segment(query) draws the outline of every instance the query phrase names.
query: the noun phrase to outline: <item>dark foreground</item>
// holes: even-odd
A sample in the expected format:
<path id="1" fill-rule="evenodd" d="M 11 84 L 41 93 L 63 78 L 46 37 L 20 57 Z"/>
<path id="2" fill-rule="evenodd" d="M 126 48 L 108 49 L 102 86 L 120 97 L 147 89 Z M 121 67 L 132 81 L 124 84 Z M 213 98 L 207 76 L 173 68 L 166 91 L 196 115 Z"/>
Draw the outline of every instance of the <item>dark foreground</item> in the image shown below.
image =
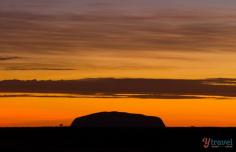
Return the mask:
<path id="1" fill-rule="evenodd" d="M 151 151 L 155 152 L 162 151 L 174 151 L 178 152 L 187 151 L 191 152 L 194 151 L 198 152 L 202 151 L 211 152 L 231 152 L 235 151 L 236 132 L 236 128 L 162 128 L 158 129 L 152 128 L 129 128 L 125 129 L 119 128 L 103 128 L 80 129 L 63 127 L 59 128 L 0 128 L 0 151 L 3 152 L 11 151 L 16 152 L 80 152 L 88 151 L 97 152 L 147 152 Z M 211 147 L 211 145 L 205 149 L 203 140 L 208 141 L 212 140 L 221 147 Z M 232 147 L 231 145 L 232 140 Z"/>

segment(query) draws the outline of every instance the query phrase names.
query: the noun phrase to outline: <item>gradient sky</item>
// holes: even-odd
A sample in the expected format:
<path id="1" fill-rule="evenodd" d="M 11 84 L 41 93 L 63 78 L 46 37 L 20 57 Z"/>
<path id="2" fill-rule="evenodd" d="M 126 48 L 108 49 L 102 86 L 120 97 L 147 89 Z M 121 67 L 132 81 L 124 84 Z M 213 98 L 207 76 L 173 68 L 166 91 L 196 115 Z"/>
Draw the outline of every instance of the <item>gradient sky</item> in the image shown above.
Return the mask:
<path id="1" fill-rule="evenodd" d="M 0 0 L 0 7 L 0 121 L 0 126 L 42 126 L 64 124 L 69 125 L 73 118 L 87 114 L 103 111 L 124 111 L 134 113 L 139 113 L 161 117 L 168 126 L 236 126 L 235 116 L 236 64 L 236 0 L 230 0 Z M 65 94 L 61 97 L 58 93 L 100 93 L 100 95 L 107 95 L 123 93 L 130 94 L 126 99 L 113 97 L 109 98 L 93 98 L 87 97 L 83 98 Z M 30 80 L 35 79 L 42 80 L 81 79 L 77 81 L 1 81 L 7 79 L 13 79 Z M 120 79 L 82 79 L 82 78 L 103 78 L 132 78 L 128 81 Z M 218 77 L 234 79 L 205 79 Z M 137 81 L 133 78 L 145 78 Z M 146 94 L 136 95 L 141 92 Z M 159 80 L 163 77 L 167 80 Z M 158 78 L 156 80 L 147 78 Z M 82 90 L 85 88 L 93 90 Z"/>
<path id="2" fill-rule="evenodd" d="M 227 77 L 235 77 L 236 73 L 236 1 L 234 0 L 177 0 L 129 0 L 123 1 L 93 0 L 41 0 L 37 1 L 29 0 L 1 0 L 0 9 L 0 79 L 74 79 L 90 77 L 119 77 L 168 78 L 192 78 Z"/>

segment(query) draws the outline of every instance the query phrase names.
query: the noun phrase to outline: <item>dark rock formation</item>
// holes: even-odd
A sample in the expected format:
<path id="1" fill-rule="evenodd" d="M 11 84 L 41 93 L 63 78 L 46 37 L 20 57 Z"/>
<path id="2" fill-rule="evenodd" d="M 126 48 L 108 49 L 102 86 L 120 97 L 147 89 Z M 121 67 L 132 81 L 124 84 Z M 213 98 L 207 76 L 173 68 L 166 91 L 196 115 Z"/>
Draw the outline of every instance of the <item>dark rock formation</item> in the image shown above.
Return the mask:
<path id="1" fill-rule="evenodd" d="M 162 120 L 158 117 L 141 115 L 142 114 L 133 114 L 122 112 L 101 112 L 99 113 L 92 114 L 90 115 L 84 116 L 77 118 L 72 122 L 71 127 L 80 128 L 88 127 L 86 128 L 93 127 L 133 127 L 137 128 L 142 127 L 150 127 L 161 128 L 165 127 L 165 126 Z"/>

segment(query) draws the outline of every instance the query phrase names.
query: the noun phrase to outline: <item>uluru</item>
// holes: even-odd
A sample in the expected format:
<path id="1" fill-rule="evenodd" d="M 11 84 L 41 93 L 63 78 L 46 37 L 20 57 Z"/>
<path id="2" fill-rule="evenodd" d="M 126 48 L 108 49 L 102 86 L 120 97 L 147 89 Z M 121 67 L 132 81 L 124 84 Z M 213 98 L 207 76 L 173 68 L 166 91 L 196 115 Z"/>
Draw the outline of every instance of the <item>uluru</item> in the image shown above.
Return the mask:
<path id="1" fill-rule="evenodd" d="M 164 128 L 165 126 L 164 122 L 159 117 L 142 115 L 143 114 L 135 114 L 123 112 L 118 112 L 112 111 L 114 112 L 101 112 L 88 115 L 76 118 L 73 122 L 72 121 L 71 127 L 76 128 L 82 128 L 107 127 L 111 128 L 118 127 L 125 127 L 140 128 L 144 127 L 159 128 Z"/>

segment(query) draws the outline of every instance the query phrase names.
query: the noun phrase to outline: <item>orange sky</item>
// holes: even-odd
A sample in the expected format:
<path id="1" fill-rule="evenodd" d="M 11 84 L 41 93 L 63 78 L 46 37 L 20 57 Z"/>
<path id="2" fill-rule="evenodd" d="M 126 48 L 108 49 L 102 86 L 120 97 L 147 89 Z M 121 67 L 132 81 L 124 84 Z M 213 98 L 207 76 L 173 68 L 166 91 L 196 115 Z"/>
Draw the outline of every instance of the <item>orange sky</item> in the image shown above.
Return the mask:
<path id="1" fill-rule="evenodd" d="M 189 0 L 135 0 L 117 1 L 95 0 L 86 1 L 64 0 L 37 1 L 27 0 L 21 1 L 17 0 L 1 0 L 0 10 L 0 80 L 13 79 L 30 80 L 34 79 L 43 80 L 52 80 L 111 77 L 116 78 L 163 78 L 174 79 L 178 78 L 185 79 L 222 78 L 236 78 L 236 21 L 235 0 L 207 0 L 203 1 Z M 162 117 L 168 126 L 236 126 L 235 118 L 236 114 L 234 110 L 236 106 L 234 99 L 229 100 L 209 99 L 180 100 L 174 101 L 167 99 L 124 99 L 127 101 L 122 103 L 121 99 L 73 99 L 57 98 L 52 100 L 48 98 L 8 98 L 0 97 L 0 126 L 43 125 L 57 125 L 61 123 L 68 125 L 74 117 L 105 110 L 115 110 L 147 114 Z"/>
<path id="2" fill-rule="evenodd" d="M 52 62 L 67 65 L 72 69 L 56 69 L 64 66 L 54 66 L 52 70 L 39 69 L 23 70 L 0 70 L 0 79 L 71 79 L 77 79 L 91 77 L 115 77 L 122 78 L 126 77 L 145 78 L 184 78 L 189 79 L 206 78 L 221 77 L 234 78 L 236 74 L 236 53 L 225 53 L 221 52 L 215 53 L 193 52 L 189 54 L 181 52 L 176 53 L 170 52 L 163 52 L 159 53 L 154 51 L 143 51 L 134 54 L 124 54 L 115 52 L 111 54 L 104 52 L 98 52 L 94 54 L 85 53 L 84 55 L 74 53 L 74 54 L 66 56 L 62 55 L 55 57 L 48 56 L 46 57 L 42 57 L 42 63 L 47 63 Z M 4 64 L 13 64 L 13 61 L 4 61 Z M 21 65 L 21 61 L 15 61 L 14 65 Z M 30 65 L 26 68 L 34 68 L 34 64 Z M 33 61 L 35 59 L 28 59 Z"/>
<path id="3" fill-rule="evenodd" d="M 173 99 L 118 99 L 78 98 L 71 99 L 71 98 L 49 98 L 1 98 L 0 109 L 1 113 L 0 118 L 1 119 L 0 126 L 58 126 L 59 124 L 70 125 L 73 119 L 77 117 L 97 112 L 106 111 L 119 111 L 144 114 L 161 117 L 167 126 L 171 127 L 178 126 L 188 126 L 219 126 L 230 127 L 236 126 L 236 122 L 235 117 L 236 117 L 235 108 L 236 104 L 235 99 L 224 99 L 217 101 L 214 99 L 183 99 L 179 100 Z"/>

